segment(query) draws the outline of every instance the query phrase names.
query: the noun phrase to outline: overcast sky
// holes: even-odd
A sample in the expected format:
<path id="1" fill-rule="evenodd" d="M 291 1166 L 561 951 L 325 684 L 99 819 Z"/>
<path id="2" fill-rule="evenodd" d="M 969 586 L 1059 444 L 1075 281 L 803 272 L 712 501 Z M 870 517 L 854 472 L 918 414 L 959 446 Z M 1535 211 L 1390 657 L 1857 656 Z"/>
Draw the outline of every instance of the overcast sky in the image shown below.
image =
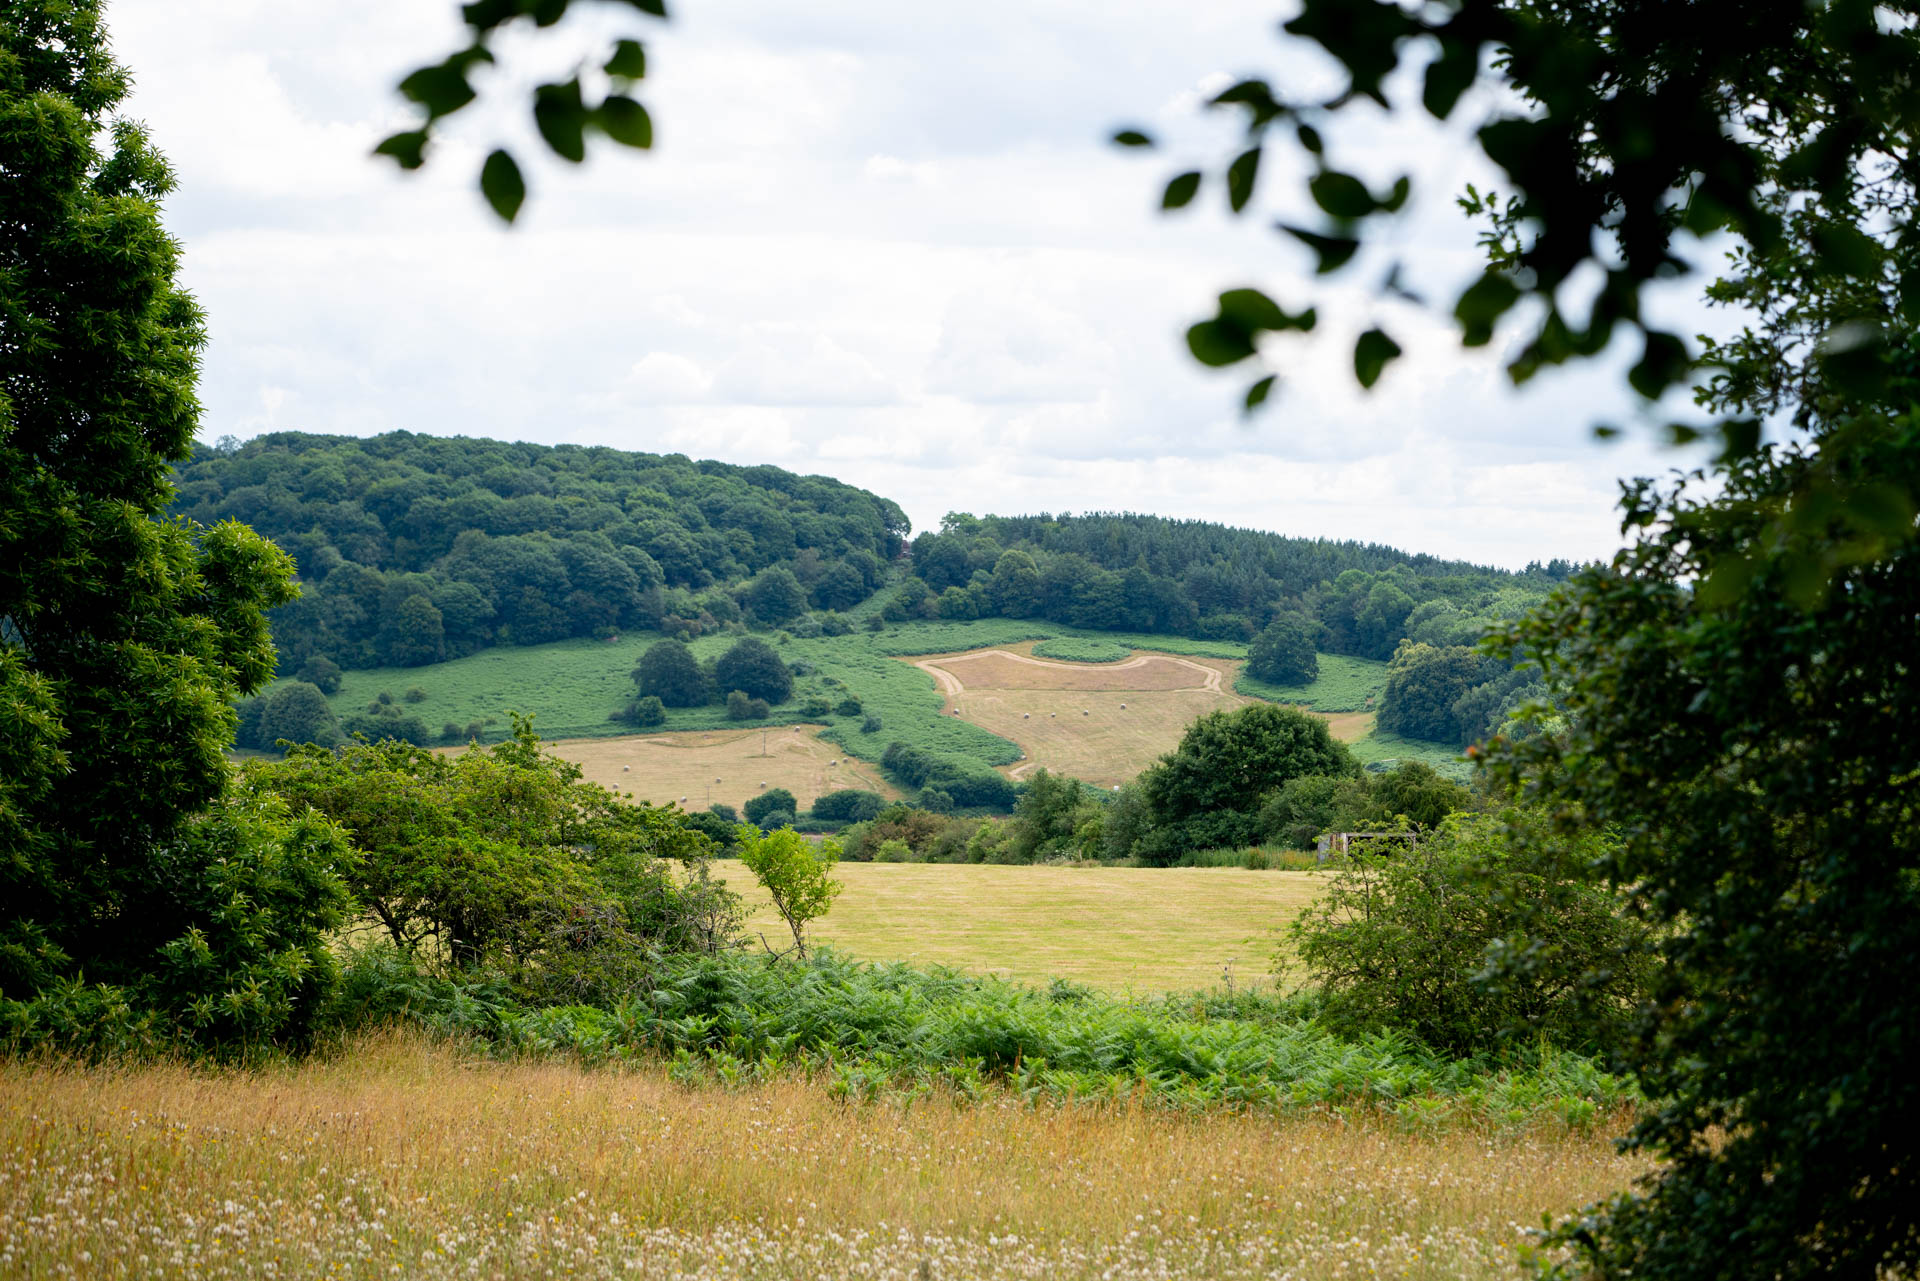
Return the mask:
<path id="1" fill-rule="evenodd" d="M 921 529 L 948 512 L 1135 510 L 1318 536 L 1364 539 L 1499 564 L 1603 556 L 1617 545 L 1616 478 L 1685 462 L 1638 434 L 1613 447 L 1592 442 L 1590 424 L 1633 415 L 1613 366 L 1544 378 L 1521 396 L 1506 386 L 1498 348 L 1468 354 L 1434 317 L 1374 295 L 1384 255 L 1338 291 L 1310 279 L 1308 257 L 1266 230 L 1298 197 L 1271 166 L 1258 217 L 1226 219 L 1217 191 L 1179 218 L 1156 213 L 1159 186 L 1183 159 L 1217 164 L 1235 140 L 1228 121 L 1197 106 L 1224 73 L 1258 72 L 1297 87 L 1337 84 L 1328 67 L 1275 39 L 1276 5 L 1235 0 L 986 0 L 940 7 L 871 0 L 679 0 L 671 25 L 636 22 L 624 5 L 505 52 L 508 69 L 420 175 L 400 175 L 370 147 L 411 118 L 392 90 L 400 75 L 457 47 L 454 0 L 117 0 L 108 11 L 117 51 L 138 81 L 130 114 L 147 122 L 181 176 L 167 221 L 186 246 L 185 279 L 210 314 L 202 439 L 286 429 L 364 435 L 396 429 L 669 452 L 829 474 L 897 499 Z M 642 89 L 659 141 L 650 155 L 599 144 L 584 167 L 530 164 L 533 194 L 517 228 L 502 231 L 473 190 L 480 156 L 501 140 L 533 160 L 520 89 L 601 49 L 616 24 L 648 36 L 650 75 Z M 1412 171 L 1421 203 L 1390 248 L 1436 296 L 1474 271 L 1473 231 L 1451 207 L 1463 184 L 1488 178 L 1459 140 L 1410 113 L 1371 123 L 1335 161 L 1379 180 Z M 1269 356 L 1283 391 L 1249 426 L 1236 411 L 1247 374 L 1210 375 L 1187 358 L 1180 335 L 1221 289 L 1251 282 L 1292 306 L 1318 298 L 1325 338 L 1276 344 Z M 1382 320 L 1410 351 L 1370 395 L 1353 387 L 1348 359 L 1353 333 Z M 1173 143 L 1145 156 L 1105 145 L 1115 125 L 1145 123 Z M 1689 303 L 1697 279 L 1667 304 L 1688 329 L 1715 322 Z"/>

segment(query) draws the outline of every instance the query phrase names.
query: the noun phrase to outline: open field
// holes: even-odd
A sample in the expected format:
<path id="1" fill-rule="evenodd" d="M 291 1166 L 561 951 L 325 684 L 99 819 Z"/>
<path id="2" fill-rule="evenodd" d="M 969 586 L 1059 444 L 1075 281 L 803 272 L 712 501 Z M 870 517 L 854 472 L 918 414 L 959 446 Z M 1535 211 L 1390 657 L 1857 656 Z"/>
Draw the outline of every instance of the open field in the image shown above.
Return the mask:
<path id="1" fill-rule="evenodd" d="M 547 745 L 555 755 L 581 764 L 588 780 L 632 793 L 637 798 L 655 803 L 684 802 L 690 809 L 702 809 L 717 801 L 738 807 L 768 787 L 785 787 L 806 808 L 820 795 L 843 788 L 862 788 L 890 796 L 900 795 L 876 767 L 848 756 L 844 749 L 820 739 L 818 726 L 781 725 L 764 728 L 664 733 L 605 739 L 563 740 Z"/>
<path id="2" fill-rule="evenodd" d="M 1504 1137 L 1465 1127 L 1425 1135 L 1364 1115 L 1340 1118 L 997 1103 L 851 1106 L 794 1077 L 730 1090 L 676 1084 L 663 1067 L 589 1070 L 558 1062 L 490 1063 L 410 1034 L 365 1038 L 297 1068 L 221 1073 L 171 1066 L 112 1068 L 0 1062 L 0 1273 L 19 1276 L 291 1278 L 631 1276 L 698 1278 L 1205 1278 L 1490 1277 L 1510 1275 L 1523 1226 L 1616 1191 L 1645 1167 L 1612 1153 L 1609 1134 L 1537 1128 Z"/>
<path id="3" fill-rule="evenodd" d="M 1217 986 L 1229 964 L 1236 985 L 1267 983 L 1281 928 L 1318 894 L 1324 880 L 1316 873 L 1203 868 L 1147 868 L 845 863 L 836 870 L 846 887 L 826 917 L 815 923 L 811 937 L 859 958 L 945 965 L 1037 983 L 1059 976 L 1111 991 L 1162 992 Z M 755 907 L 750 926 L 777 946 L 790 937 L 743 866 L 723 860 L 719 873 Z"/>
<path id="4" fill-rule="evenodd" d="M 1126 783 L 1176 744 L 1187 727 L 1197 716 L 1252 701 L 1228 692 L 1238 666 L 1237 660 L 1149 654 L 1103 664 L 1072 663 L 1033 658 L 1031 644 L 906 660 L 938 681 L 948 707 L 964 720 L 1018 744 L 1027 757 L 1006 771 L 1015 779 L 1040 766 L 1105 788 Z"/>

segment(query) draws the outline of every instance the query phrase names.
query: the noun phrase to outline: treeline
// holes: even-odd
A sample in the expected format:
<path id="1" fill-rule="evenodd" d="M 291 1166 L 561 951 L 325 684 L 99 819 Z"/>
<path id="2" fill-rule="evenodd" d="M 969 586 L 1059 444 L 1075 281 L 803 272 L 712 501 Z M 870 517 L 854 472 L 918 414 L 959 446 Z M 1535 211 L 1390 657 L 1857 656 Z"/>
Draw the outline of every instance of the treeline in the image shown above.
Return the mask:
<path id="1" fill-rule="evenodd" d="M 742 621 L 771 626 L 857 605 L 883 583 L 910 527 L 905 514 L 890 500 L 824 477 L 595 447 L 548 446 L 397 433 L 363 440 L 280 432 L 237 445 L 199 447 L 175 467 L 177 495 L 168 513 L 208 524 L 232 518 L 265 534 L 295 557 L 304 594 L 271 614 L 284 672 L 317 657 L 346 668 L 422 665 L 501 644 L 532 644 L 643 627 L 692 636 Z"/>
<path id="2" fill-rule="evenodd" d="M 1577 568 L 1560 559 L 1515 572 L 1404 552 L 1377 544 L 1295 538 L 1210 523 L 1125 514 L 1000 517 L 955 513 L 911 542 L 912 573 L 889 598 L 884 612 L 889 618 L 1034 618 L 1099 630 L 1170 633 L 1209 639 L 1249 641 L 1278 618 L 1291 615 L 1310 621 L 1322 651 L 1385 660 L 1404 639 L 1445 646 L 1472 642 L 1489 621 L 1522 613 Z"/>

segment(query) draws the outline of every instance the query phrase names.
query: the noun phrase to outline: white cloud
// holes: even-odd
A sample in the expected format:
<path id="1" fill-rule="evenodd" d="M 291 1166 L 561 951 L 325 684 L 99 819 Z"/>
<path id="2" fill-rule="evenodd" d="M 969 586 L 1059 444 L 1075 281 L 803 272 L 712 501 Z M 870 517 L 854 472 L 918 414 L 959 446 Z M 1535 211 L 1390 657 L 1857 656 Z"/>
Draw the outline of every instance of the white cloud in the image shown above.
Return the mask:
<path id="1" fill-rule="evenodd" d="M 1213 190 L 1180 218 L 1157 213 L 1159 182 L 1179 162 L 1218 162 L 1233 144 L 1232 122 L 1197 108 L 1231 74 L 1280 66 L 1267 0 L 1212 0 L 1179 8 L 1104 0 L 998 0 L 941 9 L 857 0 L 688 0 L 665 29 L 609 5 L 536 41 L 509 42 L 489 101 L 460 117 L 424 173 L 408 178 L 367 153 L 408 115 L 391 90 L 403 72 L 457 46 L 454 0 L 348 0 L 316 10 L 258 0 L 120 0 L 108 17 L 139 86 L 133 106 L 181 172 L 168 221 L 186 245 L 185 278 L 210 313 L 203 436 L 294 429 L 362 434 L 399 429 L 666 450 L 829 473 L 897 498 L 922 528 L 949 511 L 1137 509 L 1498 561 L 1601 554 L 1614 544 L 1614 477 L 1675 461 L 1643 444 L 1601 451 L 1586 439 L 1594 416 L 1623 416 L 1618 363 L 1511 392 L 1494 349 L 1464 355 L 1443 321 L 1382 299 L 1373 287 L 1393 256 L 1436 298 L 1476 269 L 1472 233 L 1447 206 L 1462 182 L 1482 177 L 1450 133 L 1403 117 L 1357 129 L 1342 160 L 1377 183 L 1408 169 L 1424 213 L 1335 290 L 1270 225 L 1291 208 L 1286 165 L 1269 165 L 1259 218 L 1228 220 Z M 646 100 L 660 141 L 647 156 L 600 145 L 581 168 L 546 158 L 531 140 L 522 89 L 636 25 L 650 40 Z M 1251 375 L 1204 372 L 1187 358 L 1180 335 L 1223 288 L 1249 283 L 1322 309 L 1316 336 L 1275 342 L 1266 355 L 1283 382 L 1270 413 L 1243 424 L 1236 399 Z M 521 148 L 534 193 L 519 227 L 501 231 L 472 191 L 479 156 L 502 139 Z M 1370 396 L 1352 385 L 1351 335 L 1385 318 L 1408 351 Z M 1145 159 L 1104 145 L 1113 126 L 1150 125 L 1168 148 Z M 1283 72 L 1296 89 L 1328 80 L 1325 59 L 1290 53 Z"/>

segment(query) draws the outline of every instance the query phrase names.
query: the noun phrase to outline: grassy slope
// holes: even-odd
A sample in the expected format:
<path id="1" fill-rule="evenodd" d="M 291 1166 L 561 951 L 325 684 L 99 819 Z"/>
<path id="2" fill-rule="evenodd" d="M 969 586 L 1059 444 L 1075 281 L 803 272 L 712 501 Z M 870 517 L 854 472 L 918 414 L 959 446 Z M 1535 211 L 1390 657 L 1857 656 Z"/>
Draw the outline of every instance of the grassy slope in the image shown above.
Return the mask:
<path id="1" fill-rule="evenodd" d="M 1235 659 L 1245 657 L 1245 645 L 1177 637 L 1091 632 L 1046 623 L 993 619 L 973 622 L 915 622 L 843 637 L 775 642 L 785 660 L 812 663 L 819 673 L 799 680 L 796 699 L 776 709 L 766 725 L 798 723 L 800 701 L 810 692 L 825 693 L 836 703 L 843 689 L 827 686 L 821 677 L 833 677 L 856 694 L 883 725 L 877 733 L 862 733 L 863 717 L 828 717 L 824 736 L 858 758 L 873 761 L 895 739 L 932 751 L 992 765 L 1008 765 L 1020 757 L 1014 742 L 957 718 L 940 716 L 941 700 L 929 675 L 895 659 L 1057 638 L 1086 638 L 1157 652 Z M 350 670 L 332 704 L 342 717 L 388 691 L 398 700 L 410 687 L 425 691 L 425 700 L 401 706 L 437 732 L 447 721 L 462 727 L 492 717 L 488 737 L 504 734 L 509 710 L 534 711 L 538 731 L 547 738 L 602 737 L 632 733 L 631 728 L 608 719 L 633 693 L 629 672 L 656 635 L 628 633 L 615 642 L 573 640 L 526 648 L 502 647 L 432 667 Z M 1371 660 L 1321 654 L 1319 679 L 1306 686 L 1275 686 L 1243 676 L 1233 686 L 1239 694 L 1301 705 L 1326 714 L 1360 711 L 1384 687 L 1385 665 Z M 1362 760 L 1418 758 L 1457 775 L 1466 769 L 1450 748 L 1375 734 L 1353 745 Z M 653 732 L 743 728 L 716 707 L 669 710 L 667 723 Z M 701 659 L 717 655 L 733 643 L 731 636 L 706 636 L 691 647 Z"/>
<path id="2" fill-rule="evenodd" d="M 1239 869 L 1076 867 L 843 863 L 835 874 L 847 887 L 815 929 L 816 938 L 856 957 L 944 965 L 1031 982 L 1063 977 L 1112 991 L 1162 992 L 1218 985 L 1229 964 L 1236 985 L 1268 984 L 1279 937 L 1277 931 L 1318 895 L 1325 878 L 1310 872 L 1256 872 Z M 752 929 L 778 945 L 787 932 L 744 867 L 724 860 L 720 873 L 753 904 Z"/>

